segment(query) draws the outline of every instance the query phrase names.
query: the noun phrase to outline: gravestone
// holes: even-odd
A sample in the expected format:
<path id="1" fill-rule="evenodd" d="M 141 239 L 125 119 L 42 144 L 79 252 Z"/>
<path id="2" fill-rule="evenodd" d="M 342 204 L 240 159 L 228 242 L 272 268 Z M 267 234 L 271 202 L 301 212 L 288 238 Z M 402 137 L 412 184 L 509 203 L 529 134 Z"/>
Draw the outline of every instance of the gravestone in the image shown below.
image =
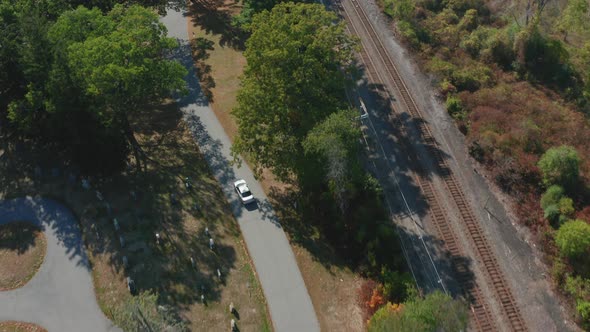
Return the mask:
<path id="1" fill-rule="evenodd" d="M 123 248 L 125 247 L 125 241 L 123 236 L 121 235 L 120 234 L 119 239 L 122 249 Z"/>
<path id="2" fill-rule="evenodd" d="M 90 184 L 88 180 L 86 179 L 82 179 L 81 184 L 82 182 L 82 187 L 87 190 L 90 189 Z"/>
<path id="3" fill-rule="evenodd" d="M 214 240 L 211 238 L 209 238 L 209 248 L 212 250 L 214 250 Z"/>
<path id="4" fill-rule="evenodd" d="M 122 259 L 123 265 L 126 269 L 129 265 L 127 256 L 123 256 Z"/>
<path id="5" fill-rule="evenodd" d="M 208 227 L 206 227 L 205 230 L 205 234 L 206 236 L 210 236 L 210 233 Z"/>
<path id="6" fill-rule="evenodd" d="M 234 319 L 231 319 L 230 326 L 231 326 L 231 330 L 232 332 L 236 330 L 236 323 Z"/>
<path id="7" fill-rule="evenodd" d="M 116 218 L 113 219 L 113 224 L 116 231 L 119 231 L 120 229 L 119 223 L 118 222 Z"/>
<path id="8" fill-rule="evenodd" d="M 96 195 L 96 196 L 99 201 L 103 201 L 104 199 L 103 195 L 97 190 L 95 191 Z"/>

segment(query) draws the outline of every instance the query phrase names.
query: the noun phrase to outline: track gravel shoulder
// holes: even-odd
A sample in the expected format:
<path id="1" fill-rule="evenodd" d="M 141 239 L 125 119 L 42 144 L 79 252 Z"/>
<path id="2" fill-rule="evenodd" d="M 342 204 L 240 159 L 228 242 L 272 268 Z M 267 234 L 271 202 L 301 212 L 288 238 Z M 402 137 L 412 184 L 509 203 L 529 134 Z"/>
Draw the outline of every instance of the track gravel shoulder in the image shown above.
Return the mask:
<path id="1" fill-rule="evenodd" d="M 435 96 L 431 80 L 421 72 L 418 65 L 412 61 L 412 55 L 401 45 L 392 32 L 391 23 L 382 13 L 374 1 L 355 1 L 367 11 L 389 53 L 394 60 L 412 95 L 430 126 L 433 135 L 440 144 L 442 151 L 449 156 L 448 163 L 463 188 L 465 195 L 490 242 L 499 264 L 502 268 L 518 302 L 524 317 L 531 331 L 559 331 L 578 330 L 553 292 L 548 275 L 547 268 L 541 260 L 541 255 L 532 242 L 530 233 L 515 222 L 514 216 L 509 213 L 510 201 L 491 184 L 488 179 L 475 170 L 477 166 L 468 155 L 465 137 L 459 131 L 439 100 Z"/>

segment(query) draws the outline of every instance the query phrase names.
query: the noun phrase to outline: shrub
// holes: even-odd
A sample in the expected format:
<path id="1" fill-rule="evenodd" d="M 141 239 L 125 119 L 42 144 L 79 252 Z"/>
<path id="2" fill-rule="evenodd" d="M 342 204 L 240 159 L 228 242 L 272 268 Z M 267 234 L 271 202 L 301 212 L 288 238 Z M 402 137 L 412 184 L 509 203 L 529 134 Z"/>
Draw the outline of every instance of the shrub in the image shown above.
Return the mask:
<path id="1" fill-rule="evenodd" d="M 380 276 L 383 283 L 383 292 L 389 301 L 400 302 L 405 301 L 408 296 L 408 289 L 413 286 L 412 282 L 413 282 L 412 276 L 407 273 L 401 273 L 397 271 L 393 271 L 387 268 L 388 267 L 383 267 Z"/>
<path id="2" fill-rule="evenodd" d="M 563 197 L 559 200 L 558 204 L 560 215 L 566 217 L 571 217 L 574 213 L 575 212 L 572 199 L 567 197 Z"/>
<path id="3" fill-rule="evenodd" d="M 577 304 L 576 308 L 578 312 L 582 317 L 585 321 L 586 321 L 590 320 L 590 302 L 588 301 L 578 301 Z"/>
<path id="4" fill-rule="evenodd" d="M 576 149 L 569 146 L 563 145 L 561 146 L 548 149 L 541 158 L 538 164 L 543 176 L 543 181 L 545 185 L 559 184 L 565 187 L 570 187 L 574 185 L 578 179 L 579 175 L 579 170 L 580 158 Z"/>
<path id="5" fill-rule="evenodd" d="M 553 279 L 556 285 L 563 285 L 564 283 L 567 271 L 567 266 L 564 262 L 560 257 L 556 257 L 553 263 L 551 270 L 552 279 Z"/>
<path id="6" fill-rule="evenodd" d="M 561 186 L 557 185 L 551 185 L 542 196 L 540 201 L 541 207 L 544 211 L 546 209 L 551 205 L 557 205 L 559 201 L 563 196 L 564 194 L 564 190 Z"/>
<path id="7" fill-rule="evenodd" d="M 359 289 L 358 294 L 358 299 L 360 306 L 362 309 L 365 320 L 368 320 L 385 302 L 382 290 L 382 286 L 373 280 L 368 280 L 363 283 Z"/>
<path id="8" fill-rule="evenodd" d="M 590 226 L 584 220 L 574 220 L 563 223 L 556 234 L 556 243 L 563 255 L 570 257 L 575 257 L 585 253 L 590 245 Z"/>
<path id="9" fill-rule="evenodd" d="M 477 90 L 482 87 L 486 86 L 492 82 L 492 72 L 489 67 L 484 64 L 480 63 L 475 63 L 471 65 L 466 66 L 454 71 L 451 76 L 453 84 L 460 90 L 464 90 L 473 91 Z"/>
<path id="10" fill-rule="evenodd" d="M 408 42 L 411 46 L 415 48 L 419 46 L 420 44 L 420 39 L 418 34 L 412 24 L 406 21 L 401 20 L 397 22 L 397 28 L 400 33 Z"/>
<path id="11" fill-rule="evenodd" d="M 589 295 L 590 289 L 590 280 L 583 278 L 579 276 L 572 277 L 574 276 L 568 276 L 565 281 L 564 290 L 570 295 L 577 299 L 582 299 L 587 298 L 590 294 Z"/>
<path id="12" fill-rule="evenodd" d="M 544 210 L 544 218 L 550 221 L 552 223 L 551 224 L 555 226 L 559 224 L 560 214 L 558 206 L 554 204 L 555 205 L 550 205 L 545 209 Z"/>
<path id="13" fill-rule="evenodd" d="M 454 118 L 458 120 L 464 120 L 466 117 L 466 113 L 459 97 L 452 95 L 447 97 L 446 102 L 446 107 L 449 114 Z"/>

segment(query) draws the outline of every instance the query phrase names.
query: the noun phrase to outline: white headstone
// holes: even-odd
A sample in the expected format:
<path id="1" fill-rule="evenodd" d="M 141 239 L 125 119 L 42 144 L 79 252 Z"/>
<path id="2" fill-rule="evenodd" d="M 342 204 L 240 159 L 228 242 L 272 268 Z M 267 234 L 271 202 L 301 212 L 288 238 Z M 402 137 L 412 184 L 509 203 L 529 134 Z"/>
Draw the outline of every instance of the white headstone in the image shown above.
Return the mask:
<path id="1" fill-rule="evenodd" d="M 211 238 L 209 238 L 209 246 L 212 251 L 214 248 L 214 240 Z"/>

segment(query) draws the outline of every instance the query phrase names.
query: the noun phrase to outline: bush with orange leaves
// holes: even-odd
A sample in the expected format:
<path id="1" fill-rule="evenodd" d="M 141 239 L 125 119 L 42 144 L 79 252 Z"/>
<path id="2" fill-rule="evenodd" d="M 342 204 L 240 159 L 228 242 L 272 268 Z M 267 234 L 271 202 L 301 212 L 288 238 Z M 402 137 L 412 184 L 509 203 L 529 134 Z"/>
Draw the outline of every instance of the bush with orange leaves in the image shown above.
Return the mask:
<path id="1" fill-rule="evenodd" d="M 386 298 L 383 291 L 383 286 L 377 282 L 373 280 L 366 280 L 361 286 L 358 292 L 359 300 L 359 304 L 363 311 L 363 318 L 367 321 L 371 318 L 373 314 L 387 302 Z"/>

